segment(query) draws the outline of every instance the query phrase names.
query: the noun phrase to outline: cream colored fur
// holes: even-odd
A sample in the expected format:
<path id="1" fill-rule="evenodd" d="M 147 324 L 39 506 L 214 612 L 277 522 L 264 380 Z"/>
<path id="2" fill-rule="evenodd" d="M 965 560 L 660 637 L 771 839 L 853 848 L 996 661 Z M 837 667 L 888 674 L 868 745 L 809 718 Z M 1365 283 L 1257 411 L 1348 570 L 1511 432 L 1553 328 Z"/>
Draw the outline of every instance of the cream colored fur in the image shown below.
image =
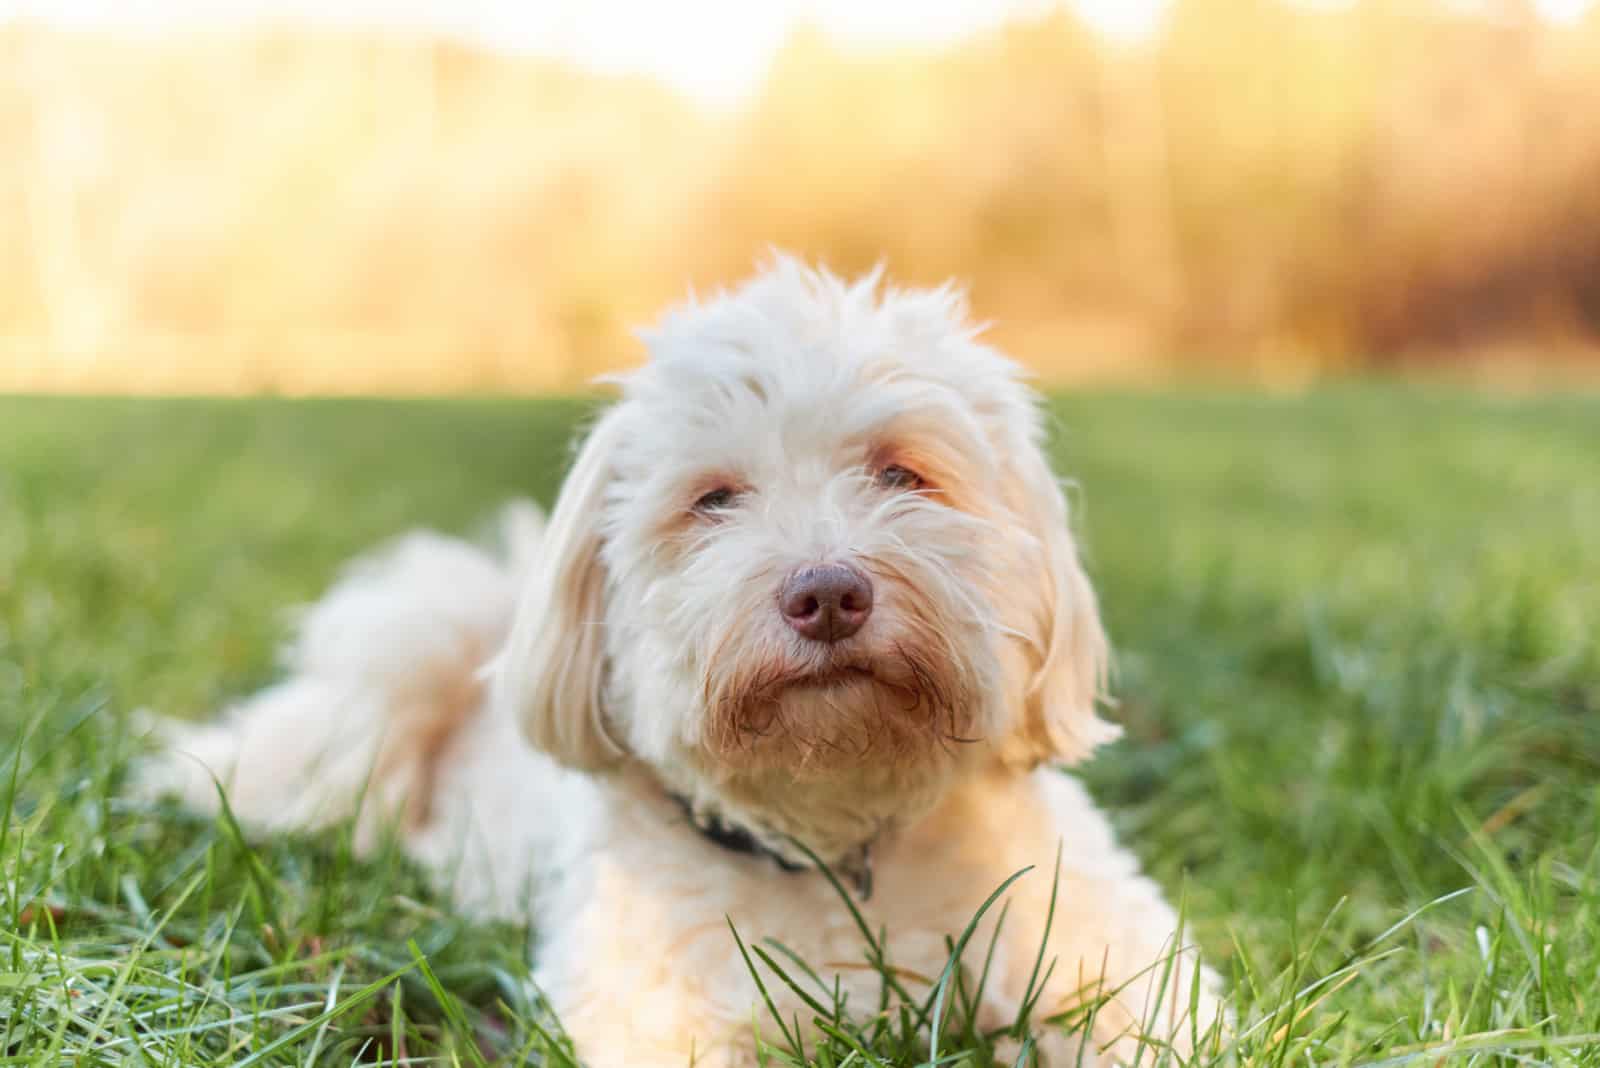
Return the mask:
<path id="1" fill-rule="evenodd" d="M 1046 953 L 1055 963 L 1039 1015 L 1068 1007 L 1098 985 L 1120 991 L 1092 1035 L 1092 1058 L 1117 1059 L 1142 1027 L 1184 1044 L 1195 953 L 1176 943 L 1175 916 L 1075 780 L 1052 765 L 1080 760 L 1117 732 L 1095 715 L 1107 654 L 1094 595 L 1070 534 L 1066 502 L 1042 454 L 1040 413 L 1014 365 L 978 341 L 956 292 L 886 289 L 875 275 L 850 285 L 781 256 L 742 289 L 672 311 L 646 338 L 652 355 L 590 432 L 547 527 L 527 505 L 507 513 L 505 554 L 430 534 L 413 535 L 349 572 L 305 618 L 284 680 L 210 726 L 168 726 L 172 753 L 149 766 L 143 787 L 214 807 L 213 772 L 246 824 L 268 830 L 356 818 L 364 842 L 383 821 L 399 820 L 407 847 L 468 909 L 533 922 L 535 977 L 592 1068 L 640 1068 L 753 1063 L 751 1021 L 759 998 L 726 926 L 779 939 L 843 985 L 862 1012 L 876 1004 L 877 977 L 861 967 L 862 940 L 844 904 L 817 872 L 785 873 L 772 858 L 726 851 L 696 832 L 671 792 L 702 816 L 742 825 L 783 857 L 801 860 L 794 838 L 833 864 L 870 852 L 875 888 L 860 905 L 870 924 L 888 928 L 892 961 L 912 975 L 937 976 L 946 946 L 991 891 L 1022 866 L 982 1010 L 988 1025 L 1014 1016 L 1042 939 L 1057 847 L 1062 887 Z M 844 561 L 871 576 L 876 606 L 861 633 L 831 646 L 799 639 L 777 612 L 777 588 L 799 566 Z M 914 470 L 927 484 L 912 490 L 881 477 L 889 464 Z M 1043 1044 L 1048 1063 L 1070 1063 L 1073 1047 L 1058 1035 Z M 712 487 L 739 494 L 713 513 L 694 505 Z M 1201 1026 L 1215 1015 L 1212 977 L 1201 971 Z M 1161 1005 L 1153 1000 L 1169 953 L 1178 961 Z"/>

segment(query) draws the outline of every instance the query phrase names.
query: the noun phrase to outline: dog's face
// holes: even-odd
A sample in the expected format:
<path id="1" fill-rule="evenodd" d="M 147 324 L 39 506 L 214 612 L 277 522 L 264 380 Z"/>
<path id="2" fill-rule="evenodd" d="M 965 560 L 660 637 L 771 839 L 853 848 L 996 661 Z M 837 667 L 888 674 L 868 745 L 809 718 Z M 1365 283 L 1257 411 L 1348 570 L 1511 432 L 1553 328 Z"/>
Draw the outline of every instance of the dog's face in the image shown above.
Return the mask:
<path id="1" fill-rule="evenodd" d="M 781 259 L 770 270 L 733 294 L 678 310 L 648 337 L 653 361 L 623 381 L 624 397 L 594 427 L 558 500 L 548 539 L 499 666 L 498 694 L 515 705 L 533 742 L 568 765 L 597 770 L 625 761 L 650 766 L 674 788 L 800 832 L 811 830 L 803 810 L 829 804 L 852 811 L 848 824 L 876 818 L 869 810 L 929 800 L 962 769 L 996 761 L 1012 766 L 1081 756 L 1112 731 L 1092 712 L 1105 652 L 1094 600 L 1070 537 L 1064 500 L 1039 449 L 1039 416 L 1013 365 L 974 339 L 949 291 L 883 293 L 873 278 L 851 286 Z"/>

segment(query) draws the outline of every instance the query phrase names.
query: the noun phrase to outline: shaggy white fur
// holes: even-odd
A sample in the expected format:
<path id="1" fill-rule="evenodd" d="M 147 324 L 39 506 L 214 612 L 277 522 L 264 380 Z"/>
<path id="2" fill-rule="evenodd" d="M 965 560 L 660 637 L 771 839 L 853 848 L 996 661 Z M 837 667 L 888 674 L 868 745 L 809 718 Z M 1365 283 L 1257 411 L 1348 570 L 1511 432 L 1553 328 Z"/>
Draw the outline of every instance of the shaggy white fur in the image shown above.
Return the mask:
<path id="1" fill-rule="evenodd" d="M 1215 1015 L 1214 980 L 1177 939 L 1175 916 L 1074 779 L 1049 765 L 1080 760 L 1117 732 L 1095 715 L 1107 654 L 1094 594 L 1077 558 L 1064 498 L 1041 452 L 1041 417 L 1015 366 L 976 339 L 956 291 L 886 289 L 875 275 L 851 284 L 781 256 L 742 289 L 672 311 L 646 338 L 652 362 L 619 380 L 622 397 L 591 429 L 546 529 L 530 505 L 507 513 L 505 555 L 418 533 L 352 569 L 304 619 L 284 680 L 208 726 L 169 725 L 171 752 L 148 767 L 144 786 L 214 808 L 213 771 L 245 824 L 272 830 L 357 817 L 364 840 L 387 820 L 465 907 L 534 922 L 536 980 L 593 1068 L 753 1063 L 751 1019 L 759 996 L 726 926 L 779 939 L 840 983 L 863 1012 L 876 1005 L 878 977 L 860 967 L 862 940 L 843 902 L 816 871 L 785 871 L 810 851 L 874 885 L 860 905 L 870 925 L 888 927 L 893 962 L 911 974 L 937 976 L 953 936 L 994 888 L 1022 866 L 981 1009 L 987 1025 L 1010 1021 L 1022 999 L 1044 930 L 1058 845 L 1061 891 L 1046 951 L 1055 960 L 1039 1015 L 1064 1009 L 1101 989 L 1118 991 L 1096 1023 L 1089 1060 L 1118 1058 L 1141 1029 L 1184 1043 Z M 870 616 L 838 641 L 806 636 L 779 595 L 801 568 L 844 564 L 871 586 Z M 759 848 L 736 853 L 713 842 L 702 827 L 736 828 Z M 1077 1050 L 1058 1035 L 1043 1045 L 1048 1064 L 1072 1063 Z M 781 1011 L 808 1016 L 777 987 Z M 1197 984 L 1200 1020 L 1185 1018 Z M 995 909 L 974 943 L 988 945 Z"/>

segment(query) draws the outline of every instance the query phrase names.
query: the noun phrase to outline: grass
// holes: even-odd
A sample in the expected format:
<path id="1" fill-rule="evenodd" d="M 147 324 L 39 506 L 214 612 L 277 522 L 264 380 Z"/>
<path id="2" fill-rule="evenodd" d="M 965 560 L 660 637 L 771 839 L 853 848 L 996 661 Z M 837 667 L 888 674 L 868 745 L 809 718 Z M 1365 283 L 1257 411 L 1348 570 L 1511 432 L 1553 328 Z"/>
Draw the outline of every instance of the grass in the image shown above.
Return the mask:
<path id="1" fill-rule="evenodd" d="M 1289 399 L 1215 393 L 1074 395 L 1057 402 L 1059 466 L 1075 476 L 1086 543 L 1119 654 L 1116 714 L 1129 733 L 1084 773 L 1130 842 L 1175 896 L 1232 989 L 1242 1037 L 1218 1058 L 1248 1065 L 1600 1064 L 1600 400 L 1502 400 L 1450 392 L 1361 385 Z M 347 556 L 414 523 L 467 531 L 508 494 L 551 496 L 583 406 L 572 402 L 123 401 L 10 398 L 0 410 L 0 1064 L 571 1063 L 571 1053 L 526 982 L 521 932 L 458 917 L 391 848 L 358 859 L 346 833 L 248 842 L 229 824 L 120 800 L 117 786 L 137 748 L 128 713 L 141 705 L 195 717 L 270 678 L 286 609 L 315 595 Z M 838 1006 L 809 984 L 831 1037 L 801 1041 L 814 1064 L 913 1064 L 928 1056 L 930 990 L 889 991 L 885 1014 Z M 940 1058 L 990 1049 L 959 1010 L 981 977 L 982 947 L 972 945 L 939 996 Z M 763 932 L 738 932 L 766 983 L 810 980 Z M 758 1021 L 785 1064 L 783 1028 Z"/>

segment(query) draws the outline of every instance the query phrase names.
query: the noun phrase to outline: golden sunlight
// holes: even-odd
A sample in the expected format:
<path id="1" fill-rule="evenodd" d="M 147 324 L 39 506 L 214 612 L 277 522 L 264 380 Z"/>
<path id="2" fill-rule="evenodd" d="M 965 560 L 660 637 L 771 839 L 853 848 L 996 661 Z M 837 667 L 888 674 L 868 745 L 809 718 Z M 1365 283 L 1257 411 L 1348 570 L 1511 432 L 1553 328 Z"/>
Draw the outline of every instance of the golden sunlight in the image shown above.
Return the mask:
<path id="1" fill-rule="evenodd" d="M 1594 0 L 778 0 L 139 0 L 0 0 L 0 389 L 350 392 L 568 389 L 638 358 L 631 329 L 684 292 L 739 277 L 773 244 L 854 272 L 882 259 L 905 281 L 965 280 L 994 340 L 1044 379 L 1151 378 L 1212 364 L 1279 381 L 1390 363 L 1576 364 L 1600 352 L 1600 108 L 1600 15 Z"/>

